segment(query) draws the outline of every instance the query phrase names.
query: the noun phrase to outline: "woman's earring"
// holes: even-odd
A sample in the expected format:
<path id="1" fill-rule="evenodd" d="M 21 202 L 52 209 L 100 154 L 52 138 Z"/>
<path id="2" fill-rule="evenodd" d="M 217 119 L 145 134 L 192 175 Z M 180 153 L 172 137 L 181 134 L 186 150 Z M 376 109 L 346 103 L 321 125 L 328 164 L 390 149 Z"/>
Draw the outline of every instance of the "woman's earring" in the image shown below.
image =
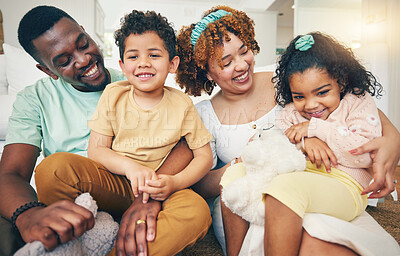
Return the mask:
<path id="1" fill-rule="evenodd" d="M 214 80 L 206 80 L 204 83 L 203 87 L 205 92 L 210 95 L 212 92 L 214 88 L 215 86 L 216 88 L 216 84 Z"/>

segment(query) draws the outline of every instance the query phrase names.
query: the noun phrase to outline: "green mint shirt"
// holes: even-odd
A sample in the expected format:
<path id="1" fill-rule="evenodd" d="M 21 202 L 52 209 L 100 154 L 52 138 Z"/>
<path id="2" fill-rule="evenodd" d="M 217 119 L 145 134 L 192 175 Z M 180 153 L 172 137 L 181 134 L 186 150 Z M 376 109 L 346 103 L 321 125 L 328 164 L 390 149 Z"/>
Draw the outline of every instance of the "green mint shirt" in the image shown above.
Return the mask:
<path id="1" fill-rule="evenodd" d="M 77 90 L 60 78 L 56 80 L 46 77 L 38 81 L 33 85 L 27 87 L 17 94 L 17 97 L 13 105 L 13 110 L 8 123 L 8 133 L 6 137 L 6 145 L 17 143 L 30 144 L 42 149 L 42 141 L 43 143 L 43 153 L 45 157 L 56 152 L 68 152 L 78 154 L 83 156 L 87 156 L 87 149 L 90 131 L 86 123 L 91 117 L 95 110 L 102 91 L 98 92 L 81 92 Z M 111 82 L 113 82 L 126 79 L 120 71 L 108 69 L 111 76 Z"/>

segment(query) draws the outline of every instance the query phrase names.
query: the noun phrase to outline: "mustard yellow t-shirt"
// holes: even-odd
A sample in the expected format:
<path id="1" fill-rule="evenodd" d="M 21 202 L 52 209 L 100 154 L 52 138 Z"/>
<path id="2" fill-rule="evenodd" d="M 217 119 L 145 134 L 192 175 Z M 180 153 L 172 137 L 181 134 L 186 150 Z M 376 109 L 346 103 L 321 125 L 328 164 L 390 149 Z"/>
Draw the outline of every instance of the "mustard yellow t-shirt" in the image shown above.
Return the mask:
<path id="1" fill-rule="evenodd" d="M 88 126 L 94 131 L 104 135 L 113 137 L 111 149 L 120 154 L 135 159 L 138 163 L 157 170 L 173 148 L 182 137 L 185 137 L 188 144 L 191 149 L 196 149 L 202 147 L 210 141 L 212 137 L 203 124 L 190 98 L 182 92 L 176 89 L 168 87 L 164 87 L 164 94 L 162 100 L 155 106 L 148 110 L 144 110 L 137 105 L 133 97 L 133 86 L 127 81 L 118 81 L 107 86 L 99 100 L 97 108 L 91 118 L 88 122 Z"/>

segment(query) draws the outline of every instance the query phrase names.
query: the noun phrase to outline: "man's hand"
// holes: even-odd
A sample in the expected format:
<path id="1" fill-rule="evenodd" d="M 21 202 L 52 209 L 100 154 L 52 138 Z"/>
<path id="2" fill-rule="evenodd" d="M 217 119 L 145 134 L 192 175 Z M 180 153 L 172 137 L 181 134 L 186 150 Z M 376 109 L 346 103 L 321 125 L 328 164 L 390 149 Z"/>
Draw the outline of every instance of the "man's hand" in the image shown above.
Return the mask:
<path id="1" fill-rule="evenodd" d="M 305 138 L 304 141 L 305 149 L 304 149 L 310 161 L 314 164 L 316 164 L 317 168 L 320 168 L 322 163 L 324 164 L 327 171 L 330 172 L 332 163 L 335 166 L 337 166 L 337 160 L 332 150 L 328 147 L 326 143 L 317 138 L 313 137 L 311 138 Z"/>
<path id="2" fill-rule="evenodd" d="M 138 196 L 124 214 L 121 220 L 116 242 L 116 252 L 118 256 L 132 255 L 147 256 L 148 254 L 147 241 L 154 241 L 156 234 L 156 223 L 158 214 L 161 209 L 161 202 L 150 199 L 145 205 L 143 202 L 141 196 Z"/>
<path id="3" fill-rule="evenodd" d="M 57 202 L 46 207 L 38 207 L 32 208 L 22 213 L 17 219 L 16 224 L 24 241 L 26 242 L 41 241 L 47 250 L 52 250 L 62 243 L 65 243 L 82 235 L 86 231 L 93 228 L 95 222 L 93 214 L 86 209 L 72 202 L 64 200 Z"/>

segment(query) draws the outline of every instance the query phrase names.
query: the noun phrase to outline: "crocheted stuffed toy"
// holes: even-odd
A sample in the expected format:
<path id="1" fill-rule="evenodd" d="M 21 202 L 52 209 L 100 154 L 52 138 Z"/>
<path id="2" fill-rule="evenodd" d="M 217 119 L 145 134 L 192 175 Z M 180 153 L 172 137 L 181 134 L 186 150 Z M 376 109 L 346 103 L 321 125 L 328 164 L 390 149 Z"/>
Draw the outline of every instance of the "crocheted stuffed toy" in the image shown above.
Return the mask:
<path id="1" fill-rule="evenodd" d="M 247 144 L 241 156 L 243 162 L 246 167 L 246 175 L 237 179 L 223 188 L 221 197 L 226 206 L 233 212 L 240 216 L 249 222 L 259 225 L 264 225 L 265 207 L 263 200 L 263 193 L 271 180 L 276 176 L 280 174 L 296 171 L 304 171 L 306 164 L 305 155 L 290 142 L 280 129 L 273 127 L 269 129 L 258 131 L 252 141 Z M 230 172 L 228 167 L 226 172 Z"/>
<path id="2" fill-rule="evenodd" d="M 98 256 L 107 255 L 112 249 L 119 227 L 118 223 L 113 220 L 112 216 L 105 212 L 97 212 L 98 206 L 89 193 L 85 193 L 80 195 L 76 198 L 75 203 L 91 211 L 95 217 L 95 224 L 93 228 L 87 231 L 80 237 L 67 243 L 60 245 L 51 251 L 47 251 L 41 242 L 39 241 L 28 243 L 14 254 L 14 256 L 39 256 L 43 255 L 48 256 L 72 256 L 70 255 L 79 256 Z"/>

